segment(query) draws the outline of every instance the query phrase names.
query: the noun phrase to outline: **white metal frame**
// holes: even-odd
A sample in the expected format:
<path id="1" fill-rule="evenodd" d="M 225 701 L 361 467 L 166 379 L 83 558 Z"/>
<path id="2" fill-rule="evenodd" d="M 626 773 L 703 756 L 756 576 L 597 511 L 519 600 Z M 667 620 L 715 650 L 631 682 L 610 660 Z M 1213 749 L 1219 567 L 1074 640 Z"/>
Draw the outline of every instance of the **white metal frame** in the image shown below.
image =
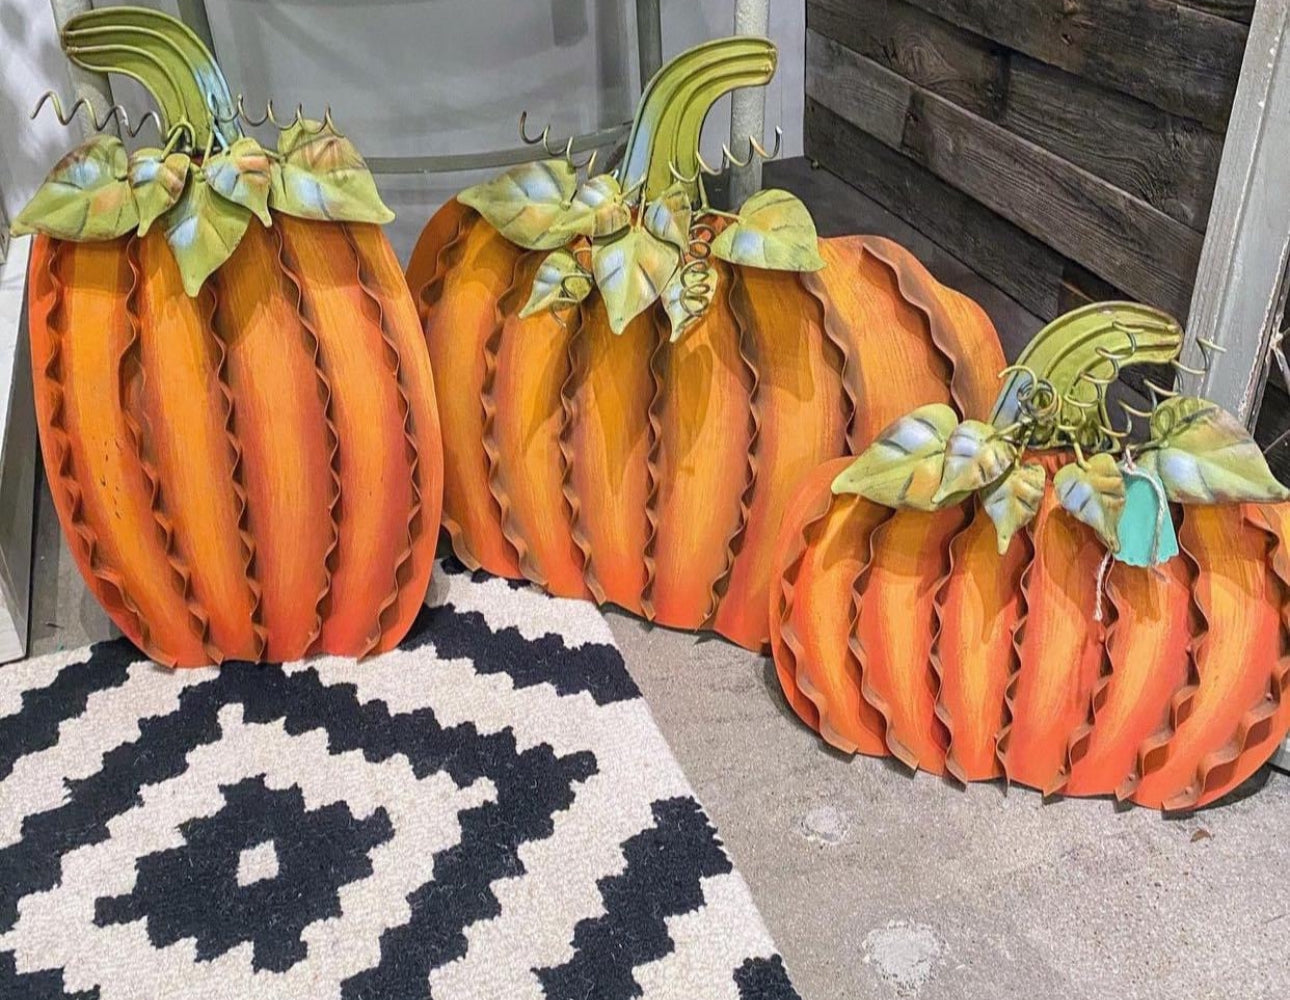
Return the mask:
<path id="1" fill-rule="evenodd" d="M 28 644 L 31 585 L 31 567 L 38 446 L 25 322 L 24 293 L 30 237 L 13 238 L 0 256 L 0 511 L 4 511 L 0 521 L 0 664 L 25 657 Z M 0 226 L 7 230 L 7 223 L 0 208 Z"/>

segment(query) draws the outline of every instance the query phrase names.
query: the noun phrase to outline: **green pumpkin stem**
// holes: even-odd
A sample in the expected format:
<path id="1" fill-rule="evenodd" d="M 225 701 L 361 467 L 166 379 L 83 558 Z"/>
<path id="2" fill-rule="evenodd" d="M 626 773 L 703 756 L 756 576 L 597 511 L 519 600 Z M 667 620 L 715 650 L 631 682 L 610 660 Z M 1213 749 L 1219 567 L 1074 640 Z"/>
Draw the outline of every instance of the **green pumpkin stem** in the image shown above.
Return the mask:
<path id="1" fill-rule="evenodd" d="M 699 138 L 703 122 L 712 105 L 722 96 L 738 88 L 767 85 L 776 71 L 776 49 L 769 40 L 747 36 L 719 39 L 702 44 L 675 57 L 658 71 L 642 94 L 624 157 L 616 175 L 625 190 L 643 182 L 643 200 L 650 201 L 678 182 L 685 185 L 694 204 L 703 202 Z"/>
<path id="2" fill-rule="evenodd" d="M 61 35 L 62 48 L 70 60 L 83 68 L 100 73 L 116 73 L 133 78 L 149 91 L 157 104 L 165 134 L 185 132 L 184 150 L 201 153 L 214 147 L 227 148 L 242 134 L 226 81 L 208 48 L 187 26 L 172 17 L 148 8 L 121 6 L 96 9 L 75 16 L 67 21 Z"/>
<path id="3" fill-rule="evenodd" d="M 990 416 L 995 427 L 1002 428 L 1033 418 L 1036 411 L 1046 414 L 1037 436 L 1030 441 L 1032 447 L 1051 447 L 1059 444 L 1058 431 L 1067 440 L 1094 447 L 1111 435 L 1106 393 L 1125 367 L 1147 364 L 1169 364 L 1178 360 L 1184 334 L 1179 323 L 1168 314 L 1148 306 L 1129 302 L 1106 302 L 1087 305 L 1060 316 L 1040 330 L 1023 351 L 1016 363 L 1003 371 L 1004 384 Z"/>

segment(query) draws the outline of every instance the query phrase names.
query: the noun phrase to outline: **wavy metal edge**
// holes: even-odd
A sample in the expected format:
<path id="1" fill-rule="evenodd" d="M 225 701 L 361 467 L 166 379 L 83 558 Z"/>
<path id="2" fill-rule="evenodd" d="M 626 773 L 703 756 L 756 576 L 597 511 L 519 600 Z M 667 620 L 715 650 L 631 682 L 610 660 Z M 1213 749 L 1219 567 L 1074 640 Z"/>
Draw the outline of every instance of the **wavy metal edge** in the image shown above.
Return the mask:
<path id="1" fill-rule="evenodd" d="M 1017 620 L 1013 625 L 1011 638 L 1012 664 L 1004 690 L 1004 712 L 1005 720 L 996 737 L 996 756 L 1001 766 L 1006 784 L 1011 787 L 1013 779 L 1008 760 L 1008 748 L 1015 719 L 1015 697 L 1016 689 L 1024 664 L 1022 652 L 1030 609 L 1030 578 L 1036 564 L 1038 547 L 1035 538 L 1037 523 L 1033 522 L 1013 535 L 1013 542 L 1020 538 L 1028 549 L 1024 565 L 1019 578 L 1019 603 Z"/>
<path id="2" fill-rule="evenodd" d="M 513 502 L 502 480 L 502 457 L 495 433 L 497 410 L 495 390 L 500 350 L 509 317 L 517 314 L 516 305 L 522 302 L 527 293 L 518 280 L 525 264 L 540 252 L 523 251 L 515 256 L 507 286 L 495 301 L 492 327 L 482 346 L 484 369 L 479 396 L 479 403 L 483 416 L 481 427 L 481 446 L 485 456 L 487 490 L 496 506 L 498 531 L 513 550 L 517 566 L 525 578 L 545 589 L 548 583 L 545 575 L 533 563 L 531 550 L 523 533 L 514 526 Z"/>
<path id="3" fill-rule="evenodd" d="M 840 321 L 831 307 L 827 289 L 818 272 L 798 272 L 798 282 L 805 292 L 818 306 L 820 313 L 820 327 L 824 335 L 825 343 L 833 346 L 841 360 L 836 369 L 845 402 L 847 437 L 847 447 L 852 454 L 858 454 L 867 443 L 859 440 L 856 433 L 860 406 L 860 391 L 857 384 L 859 369 L 850 349 L 856 335 L 840 327 Z"/>
<path id="4" fill-rule="evenodd" d="M 117 593 L 121 605 L 133 619 L 142 650 L 156 662 L 172 667 L 177 666 L 178 658 L 157 646 L 141 611 L 126 589 L 123 574 L 100 565 L 97 534 L 84 518 L 83 495 L 75 473 L 69 434 L 65 425 L 65 396 L 62 381 L 62 339 L 68 334 L 53 317 L 65 310 L 66 285 L 59 274 L 57 265 L 63 252 L 63 240 L 42 236 L 51 247 L 44 263 L 55 294 L 45 322 L 50 332 L 50 353 L 42 372 L 47 384 L 50 412 L 47 424 L 51 435 L 54 454 L 53 465 L 68 502 L 68 522 L 81 544 L 86 564 L 95 580 Z"/>
<path id="5" fill-rule="evenodd" d="M 1192 783 L 1176 795 L 1165 799 L 1163 804 L 1165 811 L 1177 811 L 1195 808 L 1207 799 L 1209 780 L 1213 772 L 1225 765 L 1235 763 L 1245 754 L 1252 742 L 1256 742 L 1263 737 L 1255 735 L 1256 729 L 1275 718 L 1290 670 L 1285 654 L 1287 646 L 1286 601 L 1286 581 L 1280 573 L 1274 552 L 1282 543 L 1279 535 L 1269 527 L 1252 522 L 1246 517 L 1243 504 L 1241 515 L 1244 522 L 1265 533 L 1264 567 L 1271 575 L 1279 591 L 1278 636 L 1281 641 L 1278 659 L 1270 676 L 1262 699 L 1244 712 L 1233 735 L 1227 742 L 1202 756 L 1196 767 Z"/>
<path id="6" fill-rule="evenodd" d="M 956 759 L 953 716 L 942 697 L 944 689 L 944 666 L 940 651 L 940 642 L 945 626 L 944 607 L 945 599 L 959 561 L 956 549 L 961 548 L 968 533 L 976 524 L 979 517 L 988 517 L 979 501 L 973 500 L 971 506 L 964 508 L 964 518 L 958 527 L 951 532 L 945 545 L 946 553 L 942 564 L 943 572 L 933 587 L 933 635 L 929 653 L 929 665 L 935 679 L 934 714 L 946 729 L 948 736 L 944 754 L 946 771 L 965 786 L 970 780 Z"/>
<path id="7" fill-rule="evenodd" d="M 212 639 L 209 617 L 195 593 L 191 569 L 178 547 L 174 521 L 166 512 L 161 474 L 154 460 L 143 425 L 131 407 L 129 385 L 138 377 L 138 393 L 141 397 L 146 387 L 147 371 L 141 360 L 142 322 L 138 304 L 142 273 L 138 255 L 140 238 L 132 233 L 127 237 L 126 258 L 131 272 L 132 282 L 125 299 L 125 309 L 130 331 L 129 338 L 118 359 L 117 368 L 118 401 L 131 447 L 148 487 L 150 512 L 159 530 L 165 557 L 173 573 L 176 586 L 204 652 L 217 665 L 225 659 L 222 649 Z"/>
<path id="8" fill-rule="evenodd" d="M 647 533 L 643 550 L 645 577 L 640 598 L 642 613 L 648 622 L 656 618 L 653 600 L 653 590 L 656 580 L 656 562 L 655 555 L 660 521 L 657 507 L 661 485 L 658 466 L 658 460 L 662 444 L 662 424 L 660 412 L 665 400 L 664 381 L 659 369 L 660 360 L 671 350 L 668 332 L 663 328 L 663 320 L 657 309 L 651 308 L 647 313 L 656 344 L 650 354 L 649 368 L 653 384 L 652 395 L 647 411 L 647 423 L 649 430 L 649 440 L 646 455 L 647 487 L 645 510 Z"/>
<path id="9" fill-rule="evenodd" d="M 392 589 L 377 608 L 375 631 L 359 654 L 360 658 L 368 656 L 381 646 L 392 624 L 387 619 L 388 612 L 397 607 L 404 588 L 409 580 L 414 552 L 423 530 L 421 522 L 422 499 L 419 481 L 420 449 L 414 433 L 411 404 L 404 381 L 402 356 L 389 328 L 389 321 L 383 298 L 372 286 L 370 272 L 360 247 L 352 233 L 353 223 L 340 223 L 340 229 L 353 255 L 358 286 L 377 311 L 377 326 L 395 388 L 400 412 L 408 468 L 411 496 L 406 523 L 406 544 L 395 560 Z"/>
<path id="10" fill-rule="evenodd" d="M 482 223 L 482 218 L 471 210 L 454 201 L 448 204 L 457 204 L 461 212 L 452 236 L 435 253 L 435 267 L 429 279 L 414 293 L 423 334 L 428 340 L 431 335 L 434 307 L 438 304 L 447 275 L 459 262 L 466 237 L 476 224 Z M 467 568 L 473 571 L 481 569 L 481 563 L 470 550 L 461 524 L 449 514 L 446 503 L 441 511 L 441 525 L 448 531 L 454 554 Z"/>
<path id="11" fill-rule="evenodd" d="M 915 281 L 922 285 L 923 276 L 913 277 L 907 265 L 908 259 L 918 263 L 905 249 L 887 238 L 872 236 L 859 236 L 861 250 L 891 270 L 901 297 L 923 315 L 927 323 L 928 335 L 932 345 L 945 361 L 949 371 L 947 383 L 952 403 L 961 417 L 972 417 L 963 399 L 960 383 L 969 370 L 947 345 L 944 330 L 954 328 L 954 324 L 946 315 L 944 306 L 933 292 L 930 300 L 909 286 Z M 894 246 L 903 256 L 893 260 L 889 254 Z M 919 264 L 926 278 L 936 284 L 940 284 Z"/>
<path id="12" fill-rule="evenodd" d="M 281 227 L 272 227 L 280 272 L 295 290 L 293 306 L 309 352 L 322 404 L 328 452 L 328 467 L 331 482 L 327 508 L 330 535 L 323 562 L 323 583 L 315 602 L 315 627 L 307 639 L 306 650 L 313 653 L 321 639 L 334 575 L 338 566 L 340 530 L 338 514 L 342 484 L 339 467 L 340 439 L 333 412 L 333 390 L 323 366 L 321 343 L 313 321 L 308 314 L 304 285 L 289 256 Z"/>
<path id="13" fill-rule="evenodd" d="M 813 727 L 826 742 L 838 749 L 853 754 L 858 752 L 859 746 L 842 738 L 830 720 L 831 701 L 823 696 L 804 674 L 805 650 L 791 618 L 796 602 L 796 584 L 803 564 L 812 544 L 811 533 L 831 516 L 836 498 L 826 489 L 807 513 L 800 529 L 794 533 L 794 544 L 788 564 L 781 577 L 780 634 L 789 658 L 794 686 L 815 706 L 816 722 Z M 863 565 L 858 572 L 863 572 Z"/>
<path id="14" fill-rule="evenodd" d="M 582 503 L 574 480 L 574 466 L 577 456 L 573 435 L 582 413 L 576 396 L 579 385 L 585 378 L 580 350 L 581 342 L 586 337 L 587 309 L 584 301 L 576 307 L 576 327 L 571 330 L 566 345 L 568 368 L 560 393 L 563 417 L 558 439 L 562 468 L 561 492 L 567 506 L 570 536 L 581 555 L 581 573 L 584 585 L 598 605 L 606 602 L 606 594 L 594 571 L 590 541 L 581 524 Z"/>
<path id="15" fill-rule="evenodd" d="M 725 289 L 726 303 L 738 332 L 738 352 L 748 378 L 748 424 L 747 460 L 744 486 L 739 499 L 739 520 L 734 530 L 726 540 L 726 566 L 709 587 L 710 601 L 708 610 L 700 627 L 713 629 L 724 635 L 724 631 L 716 628 L 717 617 L 728 588 L 750 522 L 752 497 L 756 489 L 760 462 L 759 450 L 762 424 L 760 401 L 761 374 L 752 345 L 752 325 L 748 318 L 743 301 L 743 280 L 738 266 L 730 266 L 729 280 L 718 284 Z"/>

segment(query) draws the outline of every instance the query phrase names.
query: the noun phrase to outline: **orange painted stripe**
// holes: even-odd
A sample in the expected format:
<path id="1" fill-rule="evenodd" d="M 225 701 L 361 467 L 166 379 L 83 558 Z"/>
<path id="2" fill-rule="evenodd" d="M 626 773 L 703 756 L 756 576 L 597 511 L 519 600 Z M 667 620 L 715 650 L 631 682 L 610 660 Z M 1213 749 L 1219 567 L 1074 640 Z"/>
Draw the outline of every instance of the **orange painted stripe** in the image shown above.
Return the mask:
<path id="1" fill-rule="evenodd" d="M 854 496 L 834 498 L 822 518 L 804 529 L 807 544 L 796 570 L 795 598 L 783 627 L 784 640 L 794 652 L 796 687 L 817 707 L 819 732 L 828 743 L 842 750 L 880 756 L 890 754 L 885 740 L 886 724 L 881 713 L 863 698 L 860 660 L 851 649 L 851 636 L 856 614 L 854 587 L 869 559 L 875 529 L 888 519 L 890 511 Z"/>
<path id="2" fill-rule="evenodd" d="M 725 571 L 729 560 L 728 543 L 741 521 L 740 500 L 747 472 L 750 434 L 748 378 L 739 355 L 739 331 L 724 295 L 719 292 L 709 312 L 675 343 L 664 347 L 661 358 L 662 396 L 658 406 L 660 437 L 656 456 L 658 491 L 656 500 L 657 532 L 654 551 L 655 576 L 651 594 L 658 623 L 695 630 L 705 623 L 713 602 L 712 588 Z M 730 267 L 716 261 L 717 289 L 729 287 Z"/>
<path id="3" fill-rule="evenodd" d="M 927 315 L 903 296 L 896 271 L 865 248 L 872 238 L 856 237 L 821 241 L 821 253 L 827 267 L 811 277 L 825 286 L 829 310 L 834 314 L 834 327 L 845 331 L 849 344 L 851 375 L 858 378 L 858 405 L 851 434 L 854 450 L 864 448 L 885 426 L 921 404 L 950 401 L 948 358 L 938 350 L 930 334 Z M 934 283 L 918 265 L 917 270 L 925 279 L 918 288 L 930 299 Z"/>
<path id="4" fill-rule="evenodd" d="M 641 598 L 646 579 L 644 555 L 649 526 L 646 514 L 646 498 L 649 490 L 647 459 L 650 441 L 648 411 L 655 387 L 650 371 L 650 357 L 657 343 L 654 322 L 648 314 L 639 316 L 618 336 L 611 331 L 600 296 L 594 295 L 584 306 L 583 328 L 575 341 L 577 368 L 572 385 L 575 414 L 569 438 L 572 459 L 570 484 L 581 508 L 574 530 L 582 535 L 591 554 L 585 570 L 586 583 L 599 600 L 611 601 L 637 614 L 643 613 Z"/>
<path id="5" fill-rule="evenodd" d="M 327 618 L 321 635 L 321 649 L 356 656 L 374 646 L 380 635 L 378 611 L 395 586 L 395 569 L 407 545 L 407 514 L 412 501 L 411 469 L 404 438 L 404 424 L 397 384 L 383 344 L 383 320 L 380 301 L 365 292 L 360 283 L 360 262 L 341 225 L 283 216 L 274 220 L 283 237 L 285 258 L 297 276 L 303 276 L 304 309 L 317 337 L 322 366 L 331 385 L 332 417 L 339 439 L 340 531 Z"/>
<path id="6" fill-rule="evenodd" d="M 1241 726 L 1248 713 L 1267 702 L 1269 712 L 1276 707 L 1269 701 L 1270 685 L 1280 657 L 1281 602 L 1280 585 L 1268 563 L 1268 537 L 1245 524 L 1240 505 L 1211 506 L 1184 506 L 1179 542 L 1200 568 L 1194 583 L 1195 600 L 1208 626 L 1194 645 L 1199 685 L 1186 705 L 1183 718 L 1165 749 L 1165 764 L 1143 778 L 1132 798 L 1141 804 L 1172 809 L 1201 805 L 1224 793 L 1264 761 L 1242 758 L 1246 733 Z"/>
<path id="7" fill-rule="evenodd" d="M 397 600 L 376 652 L 394 647 L 411 626 L 424 601 L 436 551 L 443 493 L 443 451 L 433 376 L 415 304 L 408 290 L 394 253 L 380 226 L 350 223 L 348 231 L 360 253 L 371 288 L 381 301 L 386 319 L 386 332 L 398 353 L 399 375 L 409 404 L 411 430 L 417 445 L 417 478 L 420 500 L 420 511 L 411 555 Z"/>
<path id="8" fill-rule="evenodd" d="M 70 453 L 70 470 L 79 494 L 82 523 L 92 538 L 93 558 L 83 544 L 71 543 L 87 580 L 119 574 L 123 589 L 139 610 L 151 641 L 143 647 L 151 655 L 183 665 L 206 663 L 208 658 L 192 626 L 182 594 L 175 586 L 160 532 L 151 512 L 150 489 L 132 448 L 119 394 L 119 362 L 133 334 L 126 306 L 133 279 L 123 239 L 102 243 L 62 243 L 56 265 L 64 290 L 59 336 L 64 428 Z M 70 520 L 72 497 L 56 485 L 55 492 L 64 494 L 58 507 L 65 532 L 76 534 Z M 136 644 L 144 640 L 130 615 L 113 616 Z M 32 358 L 38 366 L 48 357 L 48 346 Z"/>
<path id="9" fill-rule="evenodd" d="M 328 589 L 327 553 L 333 543 L 330 507 L 333 492 L 324 397 L 315 368 L 313 337 L 298 314 L 296 290 L 279 260 L 277 223 L 272 233 L 253 220 L 234 254 L 213 277 L 216 305 L 213 326 L 227 352 L 226 380 L 233 397 L 232 432 L 242 452 L 241 479 L 247 498 L 247 523 L 255 554 L 249 571 L 263 591 L 261 619 L 268 633 L 267 658 L 278 660 L 298 659 L 308 651 L 318 629 L 317 599 Z"/>
<path id="10" fill-rule="evenodd" d="M 582 578 L 582 556 L 573 540 L 569 524 L 570 515 L 563 493 L 564 468 L 559 438 L 565 417 L 560 393 L 570 373 L 569 344 L 580 322 L 576 307 L 561 315 L 566 325 L 546 311 L 522 320 L 518 315 L 544 257 L 542 253 L 525 254 L 516 265 L 514 310 L 505 317 L 492 391 L 494 411 L 493 436 L 500 458 L 494 474 L 494 491 L 507 499 L 506 532 L 520 556 L 525 577 L 540 581 L 553 595 L 578 598 L 589 595 Z"/>
<path id="11" fill-rule="evenodd" d="M 1031 529 L 1034 557 L 1026 579 L 1026 615 L 1020 651 L 1020 671 L 1014 680 L 1011 727 L 1000 748 L 1008 778 L 1050 794 L 1061 790 L 1069 776 L 1068 751 L 1072 737 L 1088 720 L 1092 694 L 1102 665 L 1102 626 L 1095 621 L 1098 570 L 1106 551 L 1091 530 L 1060 508 L 1050 484 Z M 1058 462 L 1045 461 L 1050 479 Z"/>
<path id="12" fill-rule="evenodd" d="M 1073 795 L 1096 795 L 1130 791 L 1138 783 L 1139 749 L 1150 737 L 1168 730 L 1172 695 L 1188 683 L 1190 643 L 1190 573 L 1183 559 L 1175 558 L 1153 570 L 1116 563 L 1107 577 L 1107 598 L 1116 615 L 1106 640 L 1112 675 L 1098 693 L 1094 726 L 1083 757 L 1074 764 L 1065 793 Z"/>
<path id="13" fill-rule="evenodd" d="M 759 377 L 752 403 L 761 425 L 758 437 L 752 444 L 756 470 L 746 525 L 734 544 L 737 552 L 714 623 L 714 629 L 742 646 L 759 648 L 768 636 L 767 613 L 771 584 L 771 558 L 782 513 L 800 482 L 820 463 L 844 453 L 850 414 L 833 351 L 821 329 L 819 313 L 796 274 L 748 268 L 732 269 L 730 300 L 743 331 L 743 350 Z"/>
<path id="14" fill-rule="evenodd" d="M 437 255 L 445 270 L 432 269 L 430 283 L 418 292 L 435 383 L 444 445 L 445 479 L 443 519 L 453 537 L 454 547 L 462 561 L 502 576 L 521 577 L 516 551 L 500 530 L 500 511 L 488 487 L 489 462 L 483 447 L 484 406 L 481 398 L 486 372 L 485 346 L 499 324 L 497 302 L 511 285 L 516 261 L 522 252 L 474 214 L 461 216 L 462 209 L 445 206 L 431 223 L 435 226 L 441 214 L 448 222 L 457 219 L 467 228 L 458 243 Z M 418 267 L 409 271 L 410 282 L 420 283 L 432 244 L 427 242 L 423 241 Z"/>
<path id="15" fill-rule="evenodd" d="M 965 511 L 957 508 L 930 514 L 908 510 L 897 511 L 875 530 L 872 541 L 874 558 L 863 584 L 856 635 L 859 642 L 866 697 L 887 718 L 887 747 L 906 764 L 942 774 L 949 734 L 935 713 L 938 682 L 931 665 L 937 591 L 947 567 L 947 546 L 964 523 Z"/>
<path id="16" fill-rule="evenodd" d="M 948 766 L 954 775 L 964 781 L 988 780 L 1004 774 L 997 753 L 997 738 L 1006 720 L 1005 694 L 1014 663 L 1013 632 L 1019 622 L 1022 609 L 1020 579 L 1029 557 L 1025 539 L 1015 538 L 1002 557 L 997 552 L 997 533 L 993 522 L 978 503 L 974 505 L 971 524 L 952 540 L 952 573 L 941 594 L 942 629 L 936 645 L 941 673 L 938 709 L 950 732 Z"/>
<path id="17" fill-rule="evenodd" d="M 153 231 L 139 243 L 139 261 L 144 278 L 138 298 L 143 334 L 139 345 L 143 374 L 137 387 L 137 404 L 144 437 L 161 482 L 161 502 L 174 527 L 176 546 L 191 573 L 193 592 L 209 620 L 212 640 L 225 658 L 255 659 L 260 643 L 253 628 L 255 597 L 248 584 L 238 533 L 239 501 L 231 486 L 233 458 L 225 432 L 225 399 L 218 380 L 218 351 L 208 331 L 207 321 L 212 305 L 212 290 L 204 289 L 196 299 L 186 296 L 177 265 L 161 231 Z"/>

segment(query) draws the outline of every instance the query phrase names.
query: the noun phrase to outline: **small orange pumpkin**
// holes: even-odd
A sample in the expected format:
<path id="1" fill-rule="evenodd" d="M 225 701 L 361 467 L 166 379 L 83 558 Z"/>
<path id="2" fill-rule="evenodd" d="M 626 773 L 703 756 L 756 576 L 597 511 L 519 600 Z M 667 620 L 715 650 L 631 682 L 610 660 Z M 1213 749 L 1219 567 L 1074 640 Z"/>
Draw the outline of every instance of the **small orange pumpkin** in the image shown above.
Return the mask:
<path id="1" fill-rule="evenodd" d="M 1156 529 L 1171 537 L 1175 524 L 1181 555 L 1149 568 L 1128 564 L 1127 503 L 1114 504 L 1116 463 L 1090 457 L 1095 435 L 1083 436 L 1084 447 L 1051 447 L 1027 464 L 1018 455 L 981 499 L 934 498 L 919 478 L 938 471 L 947 481 L 957 448 L 898 469 L 896 486 L 923 497 L 894 503 L 872 460 L 895 429 L 880 434 L 857 486 L 851 458 L 827 462 L 804 479 L 785 515 L 773 562 L 779 581 L 771 605 L 772 649 L 781 686 L 793 710 L 831 745 L 848 752 L 895 756 L 909 766 L 972 781 L 1004 777 L 1050 794 L 1113 795 L 1152 807 L 1186 810 L 1212 802 L 1246 778 L 1278 749 L 1290 726 L 1290 504 L 1260 502 L 1286 497 L 1239 424 L 1213 406 L 1176 398 L 1157 407 L 1153 430 L 1170 414 L 1186 416 L 1158 439 L 1137 447 L 1137 462 L 1118 475 L 1155 476 L 1173 503 Z M 1163 320 L 1149 358 L 1133 340 L 1127 310 L 1140 320 L 1146 309 L 1123 306 L 1080 310 L 1039 335 L 1021 364 L 1022 379 L 1042 383 L 1047 401 L 1075 401 L 1052 418 L 1071 427 L 1091 409 L 1071 390 L 1082 386 L 1098 412 L 1106 383 L 1123 364 L 1175 356 L 1182 340 L 1176 324 Z M 1064 374 L 1029 367 L 1047 337 L 1067 343 Z M 1017 418 L 1015 381 L 996 406 L 996 428 Z M 1026 468 L 1033 479 L 1002 497 L 1008 479 Z M 1095 334 L 1081 342 L 1068 328 L 1073 318 Z M 1207 483 L 1205 497 L 1183 480 Z M 1120 520 L 1119 536 L 1101 515 Z"/>
<path id="2" fill-rule="evenodd" d="M 461 561 L 506 577 L 527 577 L 558 595 L 610 602 L 662 624 L 687 629 L 710 628 L 751 649 L 766 642 L 771 548 L 793 486 L 818 462 L 859 448 L 912 402 L 939 400 L 980 416 L 993 398 L 993 379 L 978 374 L 1003 360 L 994 328 L 977 304 L 937 283 L 911 255 L 889 240 L 866 236 L 819 240 L 804 208 L 785 192 L 761 192 L 734 218 L 708 209 L 697 148 L 699 127 L 711 103 L 731 88 L 764 84 L 774 72 L 774 48 L 763 39 L 714 41 L 677 57 L 649 84 L 620 171 L 578 182 L 573 165 L 561 160 L 523 166 L 444 205 L 423 232 L 407 270 L 432 357 L 445 435 L 445 523 Z"/>
<path id="3" fill-rule="evenodd" d="M 271 154 L 239 134 L 220 72 L 198 40 L 174 19 L 140 8 L 108 8 L 71 18 L 62 39 L 71 59 L 94 70 L 141 72 L 166 118 L 167 148 L 127 154 L 118 139 L 100 136 L 62 161 L 19 219 L 17 230 L 37 232 L 30 265 L 30 326 L 38 421 L 46 470 L 64 533 L 87 585 L 121 630 L 154 660 L 187 667 L 229 659 L 292 660 L 316 651 L 358 656 L 396 645 L 415 617 L 431 574 L 439 515 L 442 459 L 433 383 L 416 316 L 395 256 L 376 222 L 389 217 L 356 150 L 328 125 L 296 121 Z M 115 61 L 141 49 L 156 66 L 156 80 L 140 69 L 149 60 Z"/>

